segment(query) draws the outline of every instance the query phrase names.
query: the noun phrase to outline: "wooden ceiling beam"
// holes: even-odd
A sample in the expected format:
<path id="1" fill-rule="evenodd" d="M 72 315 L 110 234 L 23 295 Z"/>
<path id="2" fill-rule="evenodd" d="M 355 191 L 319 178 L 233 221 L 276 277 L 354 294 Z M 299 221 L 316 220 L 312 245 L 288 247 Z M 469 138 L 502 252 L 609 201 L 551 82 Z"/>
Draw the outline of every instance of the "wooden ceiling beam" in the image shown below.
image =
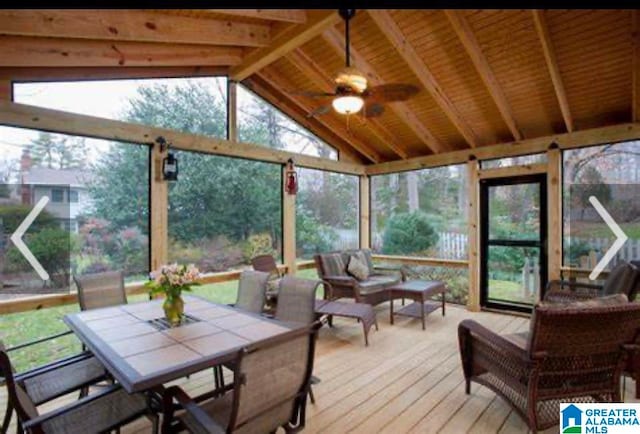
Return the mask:
<path id="1" fill-rule="evenodd" d="M 257 47 L 265 47 L 271 43 L 271 27 L 266 24 L 241 23 L 228 20 L 186 17 L 141 10 L 58 10 L 0 10 L 0 33 L 7 35 L 87 39 L 95 40 L 128 41 L 180 44 L 223 45 Z"/>
<path id="2" fill-rule="evenodd" d="M 206 9 L 206 11 L 228 15 L 253 18 L 257 18 L 266 20 L 287 22 L 301 24 L 305 23 L 307 21 L 307 17 L 305 11 L 300 9 Z"/>
<path id="3" fill-rule="evenodd" d="M 570 109 L 565 88 L 563 82 L 558 65 L 556 56 L 548 26 L 544 12 L 540 10 L 532 10 L 533 18 L 535 25 L 542 47 L 545 59 L 554 88 L 568 133 L 574 130 L 573 120 Z"/>
<path id="4" fill-rule="evenodd" d="M 200 67 L 196 66 L 177 67 L 130 67 L 126 68 L 118 67 L 68 67 L 50 68 L 40 67 L 14 68 L 8 67 L 0 68 L 0 80 L 4 79 L 14 81 L 66 81 L 89 80 L 130 79 L 159 78 L 182 78 L 197 77 L 226 76 L 229 67 L 223 66 Z"/>
<path id="5" fill-rule="evenodd" d="M 463 119 L 461 115 L 446 94 L 432 73 L 412 46 L 406 39 L 400 28 L 391 16 L 388 11 L 382 10 L 367 10 L 370 16 L 398 53 L 408 65 L 420 82 L 431 95 L 435 101 L 466 141 L 470 147 L 477 147 L 479 144 L 478 138 L 469 126 Z"/>
<path id="6" fill-rule="evenodd" d="M 507 126 L 516 140 L 522 140 L 523 136 L 518 127 L 515 118 L 506 98 L 486 58 L 482 52 L 480 45 L 467 21 L 459 11 L 451 10 L 444 11 L 456 33 L 493 99 Z"/>
<path id="7" fill-rule="evenodd" d="M 382 157 L 374 150 L 347 130 L 346 126 L 332 119 L 326 118 L 322 119 L 314 118 L 320 123 L 339 134 L 345 140 L 354 148 L 372 162 L 377 163 L 381 161 Z M 292 85 L 280 76 L 276 77 L 274 73 L 265 69 L 257 74 L 276 89 L 292 88 Z M 299 97 L 291 95 L 288 98 L 292 101 L 307 113 L 311 113 L 312 109 Z"/>
<path id="8" fill-rule="evenodd" d="M 237 47 L 172 44 L 161 44 L 141 42 L 114 42 L 90 40 L 5 36 L 0 36 L 0 67 L 86 67 L 127 66 L 228 66 L 242 62 L 243 50 Z"/>
<path id="9" fill-rule="evenodd" d="M 231 68 L 230 75 L 233 80 L 241 81 L 260 70 L 321 33 L 329 27 L 333 26 L 338 23 L 341 19 L 337 12 L 333 11 L 323 11 L 309 11 L 306 23 L 301 25 L 293 25 L 286 29 L 274 38 L 269 47 L 258 49 L 252 52 L 244 59 L 242 63 Z"/>
<path id="10" fill-rule="evenodd" d="M 289 53 L 287 57 L 306 75 L 306 77 L 313 83 L 319 86 L 323 91 L 332 92 L 335 90 L 335 82 L 319 66 L 315 61 L 308 56 L 299 48 Z M 382 125 L 373 118 L 368 118 L 367 121 L 368 130 L 372 133 L 383 143 L 397 155 L 403 159 L 408 159 L 408 154 L 404 149 L 395 143 L 391 133 L 386 130 Z"/>
<path id="11" fill-rule="evenodd" d="M 258 75 L 255 75 L 243 81 L 242 85 L 254 92 L 269 103 L 276 107 L 300 125 L 310 131 L 324 141 L 339 151 L 340 157 L 340 161 L 362 164 L 370 161 L 354 149 L 352 145 L 341 136 L 321 123 L 316 118 L 309 118 L 306 111 L 301 107 L 287 95 L 283 93 Z"/>
<path id="12" fill-rule="evenodd" d="M 438 153 L 445 150 L 443 145 L 427 128 L 404 102 L 395 102 L 387 104 L 391 109 L 416 135 L 433 153 Z M 368 80 L 373 85 L 380 84 L 385 81 L 378 75 L 374 69 L 352 45 L 350 51 L 353 65 L 366 75 Z M 323 38 L 329 43 L 339 55 L 344 56 L 344 38 L 335 27 L 328 30 L 322 34 Z"/>
<path id="13" fill-rule="evenodd" d="M 632 66 L 632 120 L 636 122 L 640 121 L 640 11 L 636 10 L 631 10 L 632 16 L 632 31 L 633 43 Z"/>

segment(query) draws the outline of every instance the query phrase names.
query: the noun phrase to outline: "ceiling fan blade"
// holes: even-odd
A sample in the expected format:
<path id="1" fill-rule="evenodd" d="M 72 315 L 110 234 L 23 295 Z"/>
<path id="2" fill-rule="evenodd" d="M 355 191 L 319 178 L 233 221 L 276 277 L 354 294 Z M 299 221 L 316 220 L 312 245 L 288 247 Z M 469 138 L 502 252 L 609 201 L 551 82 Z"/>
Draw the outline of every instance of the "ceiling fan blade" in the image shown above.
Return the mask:
<path id="1" fill-rule="evenodd" d="M 321 115 L 327 114 L 331 109 L 331 107 L 327 105 L 323 106 L 321 106 L 315 109 L 306 116 L 310 118 Z"/>
<path id="2" fill-rule="evenodd" d="M 381 116 L 384 112 L 384 108 L 381 104 L 377 103 L 369 103 L 371 104 L 366 104 L 364 111 L 364 117 L 369 118 L 377 117 Z"/>
<path id="3" fill-rule="evenodd" d="M 371 87 L 364 92 L 364 96 L 369 99 L 377 102 L 392 101 L 405 101 L 418 93 L 420 89 L 416 86 L 409 84 L 390 83 Z"/>
<path id="4" fill-rule="evenodd" d="M 318 98 L 333 97 L 337 94 L 334 93 L 322 92 L 311 91 L 301 90 L 295 90 L 297 91 L 292 91 L 288 92 L 289 94 L 294 95 L 304 96 L 310 98 Z"/>

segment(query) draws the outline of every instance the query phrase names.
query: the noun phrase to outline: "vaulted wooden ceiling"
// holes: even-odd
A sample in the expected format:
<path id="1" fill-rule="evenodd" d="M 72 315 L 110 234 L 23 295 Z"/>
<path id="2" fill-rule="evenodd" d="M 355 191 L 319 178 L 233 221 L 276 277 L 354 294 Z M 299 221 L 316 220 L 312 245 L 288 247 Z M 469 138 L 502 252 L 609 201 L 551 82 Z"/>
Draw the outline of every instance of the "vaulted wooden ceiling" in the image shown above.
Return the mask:
<path id="1" fill-rule="evenodd" d="M 298 90 L 331 91 L 334 75 L 344 64 L 344 26 L 336 11 L 302 10 L 0 10 L 0 79 L 11 80 L 144 76 L 200 75 L 220 72 L 242 82 L 339 149 L 345 159 L 366 163 L 383 162 L 520 140 L 640 120 L 640 52 L 639 11 L 622 10 L 359 10 L 351 24 L 351 62 L 365 74 L 371 83 L 411 83 L 421 88 L 419 94 L 408 101 L 387 104 L 384 114 L 378 118 L 347 117 L 332 112 L 310 118 L 306 116 L 322 103 L 291 91 Z"/>

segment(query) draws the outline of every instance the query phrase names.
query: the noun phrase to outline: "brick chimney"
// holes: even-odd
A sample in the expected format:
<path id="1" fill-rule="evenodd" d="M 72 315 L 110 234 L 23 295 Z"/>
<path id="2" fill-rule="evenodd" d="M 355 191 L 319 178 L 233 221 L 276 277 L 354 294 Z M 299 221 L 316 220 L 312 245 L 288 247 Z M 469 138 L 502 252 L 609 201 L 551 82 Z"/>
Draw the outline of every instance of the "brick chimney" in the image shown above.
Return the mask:
<path id="1" fill-rule="evenodd" d="M 25 183 L 25 176 L 30 170 L 32 166 L 32 158 L 30 152 L 28 148 L 24 148 L 21 156 L 20 163 L 20 168 L 21 200 L 22 204 L 28 205 L 31 204 L 31 186 Z"/>

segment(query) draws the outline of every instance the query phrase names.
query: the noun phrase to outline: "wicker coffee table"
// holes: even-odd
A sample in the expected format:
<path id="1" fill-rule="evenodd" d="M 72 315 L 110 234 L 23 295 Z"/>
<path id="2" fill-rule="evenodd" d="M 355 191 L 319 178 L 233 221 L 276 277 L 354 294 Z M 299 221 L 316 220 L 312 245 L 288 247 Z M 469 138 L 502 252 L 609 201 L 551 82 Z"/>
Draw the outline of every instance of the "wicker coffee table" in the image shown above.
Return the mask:
<path id="1" fill-rule="evenodd" d="M 394 314 L 420 318 L 422 322 L 422 329 L 425 330 L 425 316 L 441 307 L 443 316 L 445 316 L 445 294 L 447 291 L 446 285 L 440 281 L 412 280 L 394 286 L 387 289 L 390 303 L 390 323 L 394 325 Z M 410 304 L 394 312 L 394 298 L 406 298 L 414 301 Z M 441 304 L 429 301 L 430 298 L 438 294 L 442 294 L 442 299 Z"/>

